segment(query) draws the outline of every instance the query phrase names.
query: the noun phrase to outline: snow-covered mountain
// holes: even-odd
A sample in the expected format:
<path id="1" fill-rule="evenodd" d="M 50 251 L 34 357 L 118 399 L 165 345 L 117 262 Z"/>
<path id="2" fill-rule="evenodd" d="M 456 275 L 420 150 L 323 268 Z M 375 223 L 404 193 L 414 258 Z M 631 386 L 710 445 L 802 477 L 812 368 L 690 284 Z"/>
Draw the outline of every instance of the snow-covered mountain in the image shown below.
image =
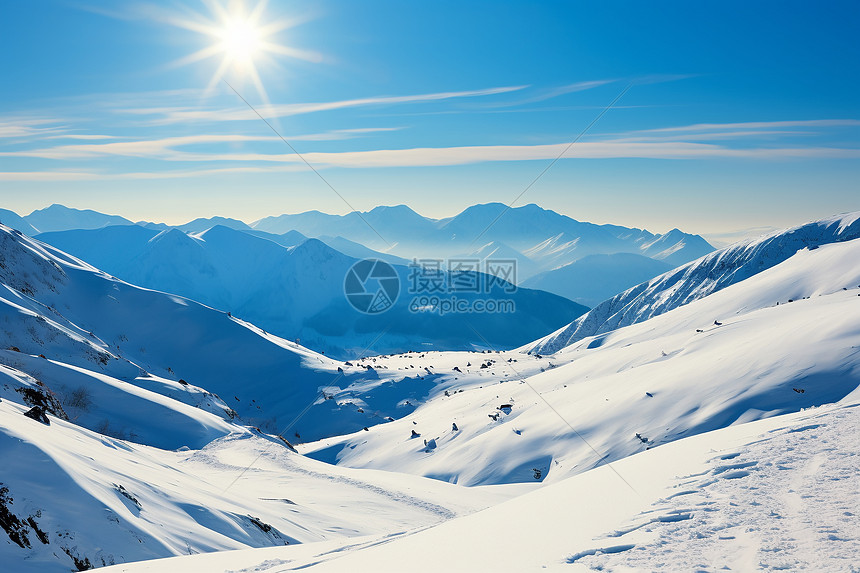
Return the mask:
<path id="1" fill-rule="evenodd" d="M 676 228 L 665 234 L 642 238 L 640 248 L 642 254 L 656 260 L 662 261 L 671 266 L 679 266 L 703 254 L 713 251 L 713 247 L 701 236 L 687 234 Z"/>
<path id="2" fill-rule="evenodd" d="M 122 217 L 114 215 L 108 215 L 91 210 L 84 210 L 69 208 L 58 204 L 54 204 L 46 208 L 32 212 L 24 218 L 30 225 L 42 233 L 75 229 L 97 229 L 113 225 L 133 225 L 134 223 Z M 18 229 L 26 233 L 26 229 Z"/>
<path id="3" fill-rule="evenodd" d="M 533 275 L 538 267 L 538 264 L 530 258 L 500 241 L 491 241 L 471 251 L 455 257 L 455 259 L 480 260 L 482 263 L 486 261 L 501 261 L 508 260 L 516 261 L 516 283 L 524 286 L 522 279 Z"/>
<path id="4" fill-rule="evenodd" d="M 698 288 L 652 317 L 568 343 L 551 355 L 515 351 L 413 352 L 338 362 L 280 338 L 242 319 L 182 297 L 132 286 L 40 241 L 0 226 L 0 349 L 0 519 L 0 561 L 19 571 L 57 571 L 116 562 L 129 571 L 346 570 L 469 569 L 656 568 L 671 550 L 692 567 L 711 558 L 684 540 L 705 539 L 727 556 L 726 543 L 742 544 L 729 566 L 811 564 L 828 569 L 850 562 L 860 536 L 849 501 L 859 479 L 852 457 L 860 376 L 860 258 L 859 215 L 824 220 L 709 255 L 687 266 Z M 165 231 L 111 227 L 92 232 L 116 239 L 104 256 L 118 257 L 142 241 L 181 254 L 196 282 L 219 268 L 204 256 L 210 247 L 253 266 L 256 241 L 268 242 L 263 259 L 306 246 L 318 254 L 331 249 L 315 239 L 291 248 L 222 226 L 194 235 Z M 816 536 L 776 554 L 767 550 L 774 512 L 797 533 L 814 530 Z M 283 442 L 251 426 L 301 433 L 298 456 Z M 128 565 L 127 561 L 254 547 L 261 549 Z M 415 560 L 426 548 L 445 548 L 437 558 Z M 825 558 L 814 560 L 814 552 L 836 542 Z M 673 290 L 654 290 L 655 299 L 672 299 Z"/>
<path id="5" fill-rule="evenodd" d="M 334 468 L 293 454 L 285 442 L 262 434 L 253 425 L 312 439 L 373 425 L 411 411 L 432 384 L 433 375 L 389 372 L 378 366 L 339 363 L 269 334 L 252 325 L 192 301 L 126 284 L 54 248 L 0 225 L 0 451 L 5 464 L 0 476 L 0 562 L 16 571 L 62 571 L 195 552 L 269 546 L 386 532 L 474 511 L 509 495 L 501 490 L 466 492 L 439 482 Z M 353 510 L 341 508 L 348 499 Z"/>
<path id="6" fill-rule="evenodd" d="M 603 301 L 633 286 L 637 285 L 673 268 L 665 262 L 644 256 L 630 253 L 618 253 L 609 255 L 590 255 L 550 271 L 543 272 L 522 282 L 522 286 L 551 292 L 593 308 Z"/>
<path id="7" fill-rule="evenodd" d="M 530 347 L 535 353 L 551 353 L 586 337 L 611 331 L 626 325 L 638 323 L 704 297 L 739 282 L 788 259 L 801 249 L 808 248 L 813 249 L 825 244 L 848 241 L 860 237 L 860 211 L 801 225 L 787 230 L 775 232 L 758 239 L 745 240 L 705 256 L 640 284 L 601 303 L 566 327 L 542 339 Z"/>
<path id="8" fill-rule="evenodd" d="M 133 573 L 173 571 L 402 570 L 404 562 L 417 571 L 460 570 L 635 570 L 724 568 L 736 570 L 781 569 L 851 571 L 860 543 L 856 498 L 860 477 L 855 461 L 860 425 L 860 296 L 860 238 L 800 250 L 771 268 L 660 316 L 573 344 L 550 358 L 520 353 L 432 353 L 384 358 L 387 365 L 432 363 L 437 370 L 459 367 L 442 380 L 431 399 L 408 417 L 355 434 L 301 446 L 302 452 L 340 464 L 427 475 L 461 484 L 542 481 L 543 487 L 480 512 L 391 535 L 372 535 L 360 541 L 336 541 L 140 563 L 122 568 Z M 445 548 L 431 559 L 414 559 L 429 548 Z"/>
<path id="9" fill-rule="evenodd" d="M 860 386 L 860 332 L 857 328 L 860 310 L 860 239 L 800 251 L 782 263 L 706 297 L 646 321 L 585 338 L 548 357 L 516 351 L 489 355 L 436 353 L 427 356 L 438 372 L 446 372 L 428 401 L 404 419 L 376 428 L 371 433 L 338 437 L 303 446 L 308 455 L 350 466 L 404 471 L 468 485 L 526 481 L 532 479 L 556 481 L 589 468 L 685 437 L 733 424 L 838 401 Z M 409 437 L 414 428 L 432 447 Z"/>
<path id="10" fill-rule="evenodd" d="M 520 282 L 595 254 L 631 253 L 666 262 L 671 268 L 714 250 L 703 238 L 674 229 L 667 234 L 655 235 L 645 230 L 614 225 L 597 225 L 578 221 L 532 204 L 510 209 L 501 202 L 470 206 L 456 216 L 438 220 L 421 216 L 405 205 L 377 207 L 367 212 L 353 212 L 346 215 L 331 215 L 316 211 L 265 218 L 248 225 L 242 221 L 225 217 L 200 218 L 177 226 L 142 221 L 136 224 L 149 230 L 164 231 L 175 228 L 188 234 L 198 234 L 219 226 L 241 231 L 268 239 L 284 246 L 296 246 L 306 238 L 317 238 L 334 249 L 353 258 L 378 258 L 392 264 L 405 265 L 413 259 L 479 259 L 493 258 L 517 261 L 516 279 Z M 125 218 L 53 205 L 22 218 L 9 211 L 4 216 L 29 234 L 63 231 L 100 229 L 108 226 L 133 224 Z M 628 272 L 630 276 L 620 283 L 634 283 L 652 277 L 641 275 L 642 265 L 632 268 L 623 265 L 618 268 L 599 267 L 592 269 L 594 284 L 617 284 L 619 275 Z M 594 304 L 601 297 L 557 288 L 553 292 L 580 302 L 587 300 Z M 609 296 L 618 293 L 604 289 L 599 293 Z"/>
<path id="11" fill-rule="evenodd" d="M 231 218 L 221 217 L 212 217 L 210 218 L 199 218 L 177 227 L 175 227 L 181 231 L 188 233 L 198 233 L 203 232 L 215 226 L 221 226 L 236 230 L 248 230 L 252 229 L 247 224 L 242 221 Z"/>
<path id="12" fill-rule="evenodd" d="M 338 362 L 280 338 L 234 316 L 178 296 L 132 286 L 54 248 L 0 226 L 0 325 L 0 344 L 6 365 L 45 383 L 63 402 L 76 402 L 75 392 L 85 386 L 90 413 L 67 413 L 92 430 L 138 439 L 150 445 L 199 445 L 219 432 L 217 422 L 188 422 L 189 434 L 166 429 L 163 436 L 140 427 L 149 419 L 143 413 L 165 408 L 165 402 L 151 392 L 205 410 L 228 421 L 239 415 L 244 422 L 274 433 L 289 427 L 293 439 L 314 439 L 352 431 L 414 410 L 436 378 L 428 372 L 390 372 L 370 362 L 351 365 Z M 155 402 L 137 407 L 142 414 L 131 415 L 126 409 L 130 396 L 113 403 L 118 391 L 133 392 L 137 401 Z M 180 419 L 188 413 L 180 403 L 178 413 L 163 414 Z M 360 398 L 353 395 L 353 384 L 361 388 Z M 138 393 L 133 387 L 143 388 L 151 393 Z"/>
<path id="13" fill-rule="evenodd" d="M 290 230 L 296 230 L 310 237 L 318 237 L 326 235 L 338 235 L 377 250 L 387 251 L 393 246 L 400 246 L 399 254 L 403 255 L 405 248 L 413 248 L 427 241 L 433 241 L 438 228 L 438 221 L 421 216 L 405 205 L 396 206 L 380 206 L 366 212 L 353 212 L 340 216 L 313 211 L 297 214 L 287 214 L 264 218 L 251 224 L 253 228 L 275 234 L 280 234 Z M 412 257 L 411 253 L 403 256 Z"/>
<path id="14" fill-rule="evenodd" d="M 364 213 L 354 212 L 344 216 L 328 215 L 315 211 L 299 214 L 265 218 L 251 224 L 256 229 L 276 234 L 295 229 L 307 236 L 316 237 L 333 233 L 375 249 L 393 253 L 406 257 L 455 257 L 476 252 L 501 249 L 507 257 L 522 260 L 524 264 L 518 273 L 523 280 L 535 273 L 552 269 L 593 254 L 634 253 L 664 261 L 673 266 L 689 261 L 714 250 L 702 237 L 684 233 L 676 229 L 664 235 L 656 235 L 643 230 L 610 225 L 598 225 L 578 221 L 532 204 L 510 209 L 500 202 L 471 206 L 454 217 L 438 220 L 423 217 L 405 206 L 379 207 Z"/>
<path id="15" fill-rule="evenodd" d="M 457 293 L 458 298 L 469 301 L 480 297 L 512 300 L 517 307 L 510 313 L 473 313 L 469 319 L 469 327 L 456 317 L 429 312 L 415 313 L 409 307 L 413 298 L 406 292 L 412 283 L 410 267 L 396 266 L 403 292 L 392 309 L 377 316 L 362 315 L 348 304 L 343 291 L 344 278 L 357 259 L 341 253 L 317 239 L 305 239 L 295 231 L 287 235 L 252 234 L 217 225 L 193 236 L 176 229 L 161 232 L 136 226 L 116 226 L 90 231 L 71 231 L 41 234 L 39 238 L 131 283 L 196 300 L 242 318 L 287 339 L 300 339 L 306 346 L 341 357 L 355 357 L 357 353 L 402 351 L 414 348 L 467 349 L 488 342 L 511 349 L 555 329 L 588 309 L 554 294 L 522 288 L 507 294 L 501 284 L 493 293 Z M 361 252 L 361 245 L 351 247 L 354 253 Z M 475 335 L 476 329 L 487 341 Z M 302 241 L 284 248 L 293 241 Z"/>
<path id="16" fill-rule="evenodd" d="M 29 223 L 25 219 L 14 212 L 6 209 L 0 209 L 0 223 L 12 228 L 17 229 L 26 234 L 31 235 L 36 235 L 39 231 Z"/>

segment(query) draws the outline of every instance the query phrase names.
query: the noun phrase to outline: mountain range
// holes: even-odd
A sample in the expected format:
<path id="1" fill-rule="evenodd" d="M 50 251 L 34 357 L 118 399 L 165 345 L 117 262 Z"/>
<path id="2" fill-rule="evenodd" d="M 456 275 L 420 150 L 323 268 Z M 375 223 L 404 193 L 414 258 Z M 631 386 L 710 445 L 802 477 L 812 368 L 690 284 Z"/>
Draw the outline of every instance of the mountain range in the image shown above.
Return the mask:
<path id="1" fill-rule="evenodd" d="M 509 313 L 478 312 L 471 314 L 467 324 L 454 314 L 445 315 L 434 311 L 416 312 L 409 307 L 421 293 L 410 294 L 414 269 L 398 263 L 399 259 L 384 254 L 374 258 L 390 259 L 400 280 L 400 295 L 389 310 L 379 315 L 362 314 L 350 305 L 344 295 L 344 278 L 358 259 L 334 249 L 318 239 L 308 239 L 294 231 L 278 236 L 255 231 L 247 232 L 218 225 L 193 235 L 174 228 L 161 231 L 128 224 L 92 230 L 77 230 L 38 234 L 38 238 L 82 259 L 130 283 L 190 298 L 254 323 L 269 332 L 341 358 L 352 358 L 370 351 L 384 353 L 414 349 L 467 349 L 488 344 L 509 348 L 519 346 L 557 328 L 588 309 L 559 295 L 498 283 L 490 293 L 460 292 L 453 294 L 462 301 L 489 300 L 510 300 L 514 306 Z M 331 242 L 357 254 L 372 255 L 368 249 L 342 238 Z"/>
<path id="2" fill-rule="evenodd" d="M 614 225 L 599 225 L 579 221 L 533 204 L 512 208 L 500 203 L 473 205 L 452 218 L 436 219 L 424 217 L 404 205 L 378 207 L 366 212 L 352 212 L 346 215 L 330 215 L 318 211 L 264 218 L 249 224 L 225 217 L 202 218 L 174 227 L 186 233 L 198 233 L 215 226 L 224 226 L 236 230 L 261 232 L 276 236 L 295 231 L 309 238 L 335 237 L 356 243 L 372 250 L 407 259 L 469 257 L 499 251 L 497 256 L 520 259 L 519 282 L 539 272 L 548 271 L 593 254 L 632 253 L 663 261 L 674 267 L 714 250 L 701 236 L 688 234 L 676 229 L 664 234 L 654 234 L 645 230 Z M 18 225 L 23 218 L 28 228 L 21 231 L 31 234 L 80 229 L 95 229 L 115 225 L 133 225 L 128 219 L 87 210 L 72 209 L 56 204 L 21 218 L 9 211 L 7 218 Z M 164 230 L 170 227 L 162 223 L 139 222 L 141 226 L 157 230 Z"/>
<path id="3" fill-rule="evenodd" d="M 376 258 L 405 268 L 411 261 L 423 265 L 435 260 L 474 261 L 482 265 L 495 261 L 515 261 L 515 271 L 507 279 L 521 286 L 554 293 L 589 308 L 641 282 L 714 250 L 703 238 L 674 229 L 660 236 L 641 229 L 586 223 L 531 205 L 510 209 L 499 203 L 472 206 L 454 217 L 439 220 L 424 218 L 405 206 L 379 207 L 365 213 L 355 212 L 342 216 L 312 211 L 295 215 L 268 217 L 249 224 L 226 217 L 202 218 L 174 227 L 159 223 L 140 222 L 136 224 L 121 217 L 53 205 L 22 218 L 10 211 L 0 212 L 0 220 L 78 255 L 131 282 L 192 297 L 220 308 L 240 308 L 247 293 L 236 293 L 234 286 L 208 284 L 203 291 L 195 286 L 199 278 L 190 271 L 202 261 L 158 260 L 157 253 L 150 253 L 139 267 L 128 262 L 143 255 L 139 244 L 132 246 L 130 242 L 156 238 L 130 228 L 114 234 L 128 234 L 127 238 L 116 237 L 115 245 L 77 231 L 136 226 L 158 232 L 175 229 L 189 235 L 198 235 L 216 227 L 240 231 L 288 247 L 297 247 L 309 238 L 315 238 L 344 255 L 357 259 Z M 303 331 L 304 316 L 297 320 L 290 317 L 293 312 L 272 305 L 267 313 L 253 308 L 248 318 L 290 338 L 310 336 L 322 351 L 340 352 L 352 342 L 343 340 L 327 345 L 317 337 L 318 332 Z M 301 309 L 317 308 L 300 294 L 291 300 Z M 393 351 L 412 345 L 408 337 L 382 348 Z M 223 282 L 223 276 L 232 276 L 232 269 L 225 274 L 207 273 L 208 282 Z M 164 253 L 170 250 L 151 245 L 151 250 Z M 171 270 L 173 263 L 184 265 L 182 270 Z M 524 343 L 531 331 L 515 342 Z M 248 282 L 255 275 L 241 274 Z M 262 290 L 276 286 L 261 285 Z"/>

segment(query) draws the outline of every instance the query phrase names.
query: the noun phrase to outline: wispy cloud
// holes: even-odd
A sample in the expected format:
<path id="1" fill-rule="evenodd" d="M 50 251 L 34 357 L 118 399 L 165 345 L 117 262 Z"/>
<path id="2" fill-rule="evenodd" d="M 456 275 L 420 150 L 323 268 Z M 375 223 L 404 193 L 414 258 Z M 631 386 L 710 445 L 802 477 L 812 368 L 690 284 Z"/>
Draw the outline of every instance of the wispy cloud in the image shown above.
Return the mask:
<path id="1" fill-rule="evenodd" d="M 256 136 L 234 134 L 220 135 L 208 135 L 179 136 L 145 140 L 123 141 L 112 141 L 107 143 L 62 145 L 44 148 L 0 152 L 0 157 L 25 157 L 60 160 L 83 159 L 107 156 L 118 156 L 157 159 L 170 159 L 176 156 L 178 148 L 191 145 L 206 145 L 229 144 L 247 142 L 281 142 L 278 136 Z M 377 132 L 388 132 L 403 129 L 399 127 L 371 127 L 365 128 L 335 130 L 319 133 L 291 135 L 286 138 L 291 141 L 334 141 L 350 139 Z M 206 161 L 217 160 L 217 153 L 199 153 L 194 161 Z M 100 139 L 106 136 L 93 136 L 93 139 Z"/>
<path id="2" fill-rule="evenodd" d="M 477 146 L 445 147 L 322 153 L 318 152 L 303 153 L 304 158 L 315 166 L 358 168 L 402 167 L 460 165 L 485 162 L 542 160 L 553 159 L 568 146 L 567 142 L 547 145 Z M 860 158 L 860 149 L 816 147 L 748 148 L 739 149 L 709 144 L 682 142 L 646 143 L 605 141 L 601 142 L 580 142 L 564 157 L 571 159 L 610 159 L 633 158 L 664 159 L 712 159 L 725 158 L 771 160 L 794 158 Z M 223 154 L 207 157 L 222 161 L 242 161 L 297 162 L 301 160 L 294 155 L 286 154 L 271 155 L 263 154 Z M 170 160 L 181 161 L 189 160 L 196 161 L 204 160 L 204 156 L 193 154 L 172 155 Z"/>
<path id="3" fill-rule="evenodd" d="M 462 98 L 485 97 L 522 90 L 530 86 L 521 85 L 464 91 L 441 92 L 401 96 L 383 96 L 323 102 L 266 105 L 258 107 L 257 111 L 265 118 L 270 119 L 305 114 L 359 107 L 399 105 L 432 102 Z M 119 109 L 118 112 L 144 116 L 157 116 L 149 121 L 155 125 L 199 121 L 215 122 L 230 121 L 259 121 L 259 117 L 247 107 L 236 107 L 216 109 L 187 106 L 183 107 L 143 107 Z"/>
<path id="4" fill-rule="evenodd" d="M 644 130 L 640 130 L 640 133 L 691 132 L 698 132 L 728 130 L 750 130 L 818 127 L 853 127 L 860 126 L 860 120 L 852 119 L 817 119 L 815 120 L 801 120 L 754 122 L 722 123 L 704 123 L 672 127 L 668 127 Z"/>
<path id="5" fill-rule="evenodd" d="M 0 120 L 0 139 L 19 139 L 37 137 L 59 134 L 66 131 L 66 127 L 60 124 L 60 120 L 43 118 L 6 118 Z"/>
<path id="6" fill-rule="evenodd" d="M 692 141 L 746 139 L 760 137 L 810 136 L 815 134 L 808 131 L 766 130 L 750 130 L 748 131 L 708 131 L 696 133 L 690 132 L 648 132 L 648 134 L 621 138 L 614 138 L 614 141 L 643 142 L 674 141 Z"/>
<path id="7" fill-rule="evenodd" d="M 7 172 L 0 171 L 0 181 L 39 182 L 107 181 L 120 180 L 152 180 L 193 178 L 217 175 L 285 172 L 302 171 L 307 168 L 303 165 L 285 165 L 274 168 L 270 167 L 232 167 L 188 170 L 171 170 L 157 171 L 112 173 L 89 171 L 41 171 Z"/>
<path id="8" fill-rule="evenodd" d="M 336 152 L 309 152 L 303 154 L 304 159 L 319 168 L 378 168 L 448 166 L 492 162 L 528 161 L 553 159 L 567 147 L 567 142 L 543 145 L 480 146 L 394 149 Z M 156 142 L 124 142 L 98 146 L 98 153 L 154 158 L 172 162 L 245 163 L 254 165 L 200 170 L 195 171 L 106 174 L 61 171 L 0 173 L 0 180 L 71 180 L 93 178 L 148 179 L 185 177 L 218 172 L 260 172 L 305 169 L 302 160 L 294 154 L 234 153 L 204 153 L 184 152 L 166 147 L 164 139 Z M 683 142 L 648 142 L 603 141 L 579 143 L 566 154 L 565 159 L 672 159 L 677 160 L 710 159 L 782 160 L 787 159 L 860 159 L 860 149 L 817 147 L 789 147 L 733 148 L 710 144 Z M 199 142 L 196 138 L 171 138 L 170 144 L 176 147 Z M 224 141 L 234 140 L 233 136 L 225 137 Z M 260 164 L 275 164 L 268 168 Z"/>
<path id="9" fill-rule="evenodd" d="M 44 137 L 44 139 L 61 139 L 84 140 L 101 140 L 118 139 L 117 136 L 98 134 L 62 134 L 58 135 L 52 135 Z"/>
<path id="10" fill-rule="evenodd" d="M 613 83 L 618 80 L 593 80 L 591 81 L 583 81 L 561 86 L 538 90 L 531 96 L 510 101 L 483 103 L 481 107 L 492 108 L 512 107 L 536 103 L 552 99 L 572 93 L 580 92 L 597 88 L 609 84 Z"/>

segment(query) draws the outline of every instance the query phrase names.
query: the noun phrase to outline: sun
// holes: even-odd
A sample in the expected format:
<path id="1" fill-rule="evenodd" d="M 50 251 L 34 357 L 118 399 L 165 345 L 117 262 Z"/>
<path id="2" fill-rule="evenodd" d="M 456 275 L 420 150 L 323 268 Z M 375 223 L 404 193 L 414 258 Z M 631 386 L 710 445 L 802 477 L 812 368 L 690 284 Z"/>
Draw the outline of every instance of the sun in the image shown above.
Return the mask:
<path id="1" fill-rule="evenodd" d="M 227 23 L 221 33 L 221 48 L 227 58 L 246 65 L 252 63 L 254 56 L 261 50 L 262 36 L 261 30 L 251 22 L 244 20 L 235 20 Z"/>
<path id="2" fill-rule="evenodd" d="M 177 65 L 187 65 L 212 58 L 221 59 L 207 87 L 208 92 L 223 79 L 235 77 L 248 78 L 255 86 L 264 103 L 269 103 L 260 75 L 260 68 L 276 64 L 277 57 L 284 56 L 317 63 L 322 59 L 319 54 L 285 45 L 281 37 L 284 31 L 297 25 L 302 20 L 295 18 L 275 18 L 266 13 L 267 0 L 261 0 L 252 5 L 240 0 L 229 0 L 225 5 L 216 0 L 206 2 L 210 10 L 210 15 L 196 15 L 172 20 L 171 24 L 202 34 L 207 45 L 199 50 L 173 63 Z"/>

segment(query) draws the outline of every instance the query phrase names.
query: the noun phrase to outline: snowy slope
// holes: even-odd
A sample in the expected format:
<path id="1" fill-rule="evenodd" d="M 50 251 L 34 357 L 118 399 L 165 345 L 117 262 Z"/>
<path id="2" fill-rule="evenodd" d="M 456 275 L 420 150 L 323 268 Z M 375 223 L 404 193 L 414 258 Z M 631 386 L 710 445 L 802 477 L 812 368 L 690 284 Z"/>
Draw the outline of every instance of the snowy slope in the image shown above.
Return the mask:
<path id="1" fill-rule="evenodd" d="M 778 231 L 759 239 L 746 240 L 712 253 L 636 286 L 598 305 L 569 325 L 529 346 L 535 352 L 549 354 L 586 337 L 603 333 L 628 325 L 640 322 L 696 300 L 750 277 L 791 257 L 799 250 L 860 237 L 860 211 L 806 224 L 783 231 Z"/>
<path id="2" fill-rule="evenodd" d="M 0 226 L 0 348 L 18 349 L 3 354 L 9 366 L 40 379 L 57 393 L 65 387 L 72 391 L 85 382 L 70 381 L 69 369 L 49 367 L 52 362 L 89 371 L 77 378 L 108 376 L 98 383 L 116 388 L 116 380 L 197 406 L 202 405 L 222 417 L 237 414 L 246 422 L 275 433 L 283 429 L 307 406 L 310 410 L 290 429 L 310 439 L 352 431 L 412 409 L 396 406 L 404 397 L 421 398 L 431 382 L 401 372 L 382 377 L 378 372 L 344 365 L 277 337 L 225 313 L 179 297 L 135 287 L 111 277 L 70 256 Z M 364 401 L 374 407 L 362 408 L 336 398 L 343 389 L 360 381 L 370 397 Z M 123 420 L 116 416 L 107 418 L 115 435 L 147 435 L 131 426 L 114 427 Z M 81 418 L 95 430 L 104 420 L 96 415 Z M 397 386 L 402 397 L 394 399 L 391 386 L 404 379 L 407 383 Z M 103 412 L 107 404 L 95 403 L 95 412 Z M 322 387 L 332 399 L 323 400 Z M 205 387 L 207 395 L 193 388 Z M 94 401 L 101 395 L 93 390 Z"/>
<path id="3" fill-rule="evenodd" d="M 203 388 L 214 396 L 200 395 L 192 405 L 203 404 L 220 416 L 238 414 L 244 422 L 274 433 L 284 431 L 293 442 L 349 433 L 411 412 L 426 397 L 439 375 L 425 370 L 386 368 L 372 360 L 350 365 L 326 357 L 274 335 L 242 319 L 186 299 L 128 285 L 50 246 L 0 227 L 0 288 L 0 326 L 0 348 L 17 347 L 23 355 L 37 356 L 102 374 L 175 398 L 186 395 L 186 386 Z M 183 254 L 185 276 L 173 276 L 173 265 L 164 271 L 171 281 L 188 280 L 194 288 L 204 288 L 208 258 L 197 258 L 204 245 L 216 245 L 226 258 L 248 267 L 227 279 L 241 282 L 258 264 L 275 265 L 287 282 L 278 283 L 289 294 L 291 284 L 300 287 L 301 277 L 311 277 L 305 284 L 320 285 L 311 295 L 321 297 L 336 288 L 318 266 L 332 250 L 317 240 L 310 240 L 291 250 L 238 231 L 217 227 L 193 238 L 174 229 L 153 236 L 168 253 Z M 401 345 L 416 342 L 401 333 L 407 328 L 440 332 L 449 340 L 481 340 L 484 335 L 495 342 L 509 335 L 509 329 L 497 327 L 494 316 L 477 316 L 468 326 L 455 315 L 434 318 L 393 309 L 373 322 L 361 322 L 367 342 L 351 337 L 357 352 L 367 353 L 368 344 L 387 326 L 389 340 Z M 540 315 L 557 314 L 557 307 L 544 305 L 549 294 L 521 289 L 517 294 L 518 313 L 501 317 L 500 324 L 521 324 L 517 337 L 541 328 Z M 295 304 L 277 289 L 250 292 L 252 301 L 289 312 Z M 127 232 L 137 235 L 156 232 L 138 227 L 113 227 L 92 232 L 113 236 Z M 120 427 L 109 426 L 114 436 L 145 435 L 132 426 Z M 346 313 L 334 312 L 328 318 L 333 327 L 344 329 Z M 298 256 L 299 266 L 282 259 L 266 260 L 267 254 Z M 78 388 L 62 379 L 44 381 L 50 387 Z M 266 251 L 246 252 L 249 242 L 266 244 Z M 100 428 L 104 420 L 94 418 L 87 422 L 93 430 Z M 124 240 L 106 241 L 121 253 Z M 315 299 L 306 296 L 303 303 L 310 307 Z M 329 332 L 336 341 L 339 332 Z"/>
<path id="4" fill-rule="evenodd" d="M 785 262 L 731 287 L 642 323 L 583 340 L 548 358 L 514 352 L 489 355 L 442 353 L 427 357 L 437 372 L 448 372 L 431 399 L 405 418 L 356 435 L 332 438 L 303 446 L 308 455 L 345 465 L 404 471 L 468 485 L 559 479 L 663 443 L 733 424 L 840 400 L 860 385 L 860 239 L 802 251 Z M 410 437 L 413 429 L 422 436 Z M 489 368 L 479 367 L 491 359 Z"/>
<path id="5" fill-rule="evenodd" d="M 0 454 L 4 464 L 0 479 L 0 529 L 0 562 L 5 572 L 60 572 L 159 557 L 254 547 L 266 547 L 384 533 L 430 524 L 488 506 L 515 493 L 498 490 L 466 490 L 438 482 L 376 472 L 359 472 L 336 468 L 293 454 L 278 442 L 241 428 L 198 451 L 166 451 L 105 437 L 51 416 L 49 426 L 24 416 L 25 407 L 4 399 L 0 404 Z"/>
<path id="6" fill-rule="evenodd" d="M 167 380 L 159 381 L 167 387 L 174 385 L 181 387 L 181 395 L 172 397 L 168 391 L 157 392 L 146 388 L 156 383 L 156 379 L 138 379 L 129 383 L 107 375 L 80 367 L 2 349 L 0 353 L 0 398 L 32 406 L 42 405 L 52 414 L 81 426 L 100 433 L 166 449 L 185 447 L 200 448 L 215 439 L 235 431 L 230 408 L 220 400 L 203 390 Z"/>
<path id="7" fill-rule="evenodd" d="M 860 477 L 854 458 L 860 443 L 860 410 L 856 396 L 839 406 L 815 409 L 714 431 L 655 448 L 553 484 L 475 514 L 454 519 L 430 528 L 417 528 L 397 535 L 371 536 L 348 543 L 331 542 L 175 558 L 106 569 L 105 573 L 256 571 L 262 573 L 293 571 L 431 571 L 635 571 L 680 570 L 684 571 L 755 570 L 855 571 L 860 538 L 858 521 Z"/>
<path id="8" fill-rule="evenodd" d="M 630 253 L 617 253 L 609 255 L 590 255 L 576 261 L 552 270 L 541 273 L 524 281 L 522 286 L 551 292 L 592 308 L 605 300 L 636 285 L 648 280 L 672 268 L 671 266 L 662 261 Z"/>
<path id="9" fill-rule="evenodd" d="M 74 558 L 98 564 L 225 549 L 264 548 L 121 566 L 128 571 L 321 570 L 513 570 L 659 567 L 667 557 L 691 570 L 714 563 L 747 570 L 752 565 L 848 570 L 860 538 L 850 494 L 857 491 L 857 408 L 843 408 L 778 415 L 828 403 L 857 404 L 860 372 L 860 238 L 799 250 L 763 271 L 645 321 L 580 340 L 549 356 L 510 352 L 414 352 L 339 363 L 278 338 L 236 318 L 185 299 L 130 286 L 48 246 L 0 226 L 0 349 L 0 443 L 5 466 L 0 476 L 0 512 L 12 534 L 0 546 L 0 561 L 23 571 L 69 570 Z M 297 456 L 279 442 L 243 425 L 250 420 L 279 427 L 306 406 L 310 408 L 300 427 L 304 438 L 345 434 L 298 446 L 316 460 Z M 103 418 L 123 425 L 127 440 L 105 437 L 61 418 L 92 428 Z M 41 396 L 53 410 L 48 427 L 22 414 Z M 830 233 L 843 239 L 856 223 L 844 219 Z M 166 451 L 143 445 L 202 447 L 200 451 Z M 541 481 L 543 488 L 495 506 L 504 498 L 533 489 Z M 776 538 L 771 530 L 784 524 L 791 538 Z M 788 233 L 782 247 L 801 239 Z M 462 485 L 526 483 L 466 488 Z M 779 514 L 779 525 L 761 525 Z M 735 498 L 751 506 L 741 512 Z M 88 388 L 89 400 L 75 390 Z"/>
<path id="10" fill-rule="evenodd" d="M 292 454 L 285 443 L 244 424 L 260 424 L 275 432 L 304 414 L 296 428 L 313 438 L 356 429 L 412 409 L 397 402 L 425 394 L 432 377 L 414 386 L 406 374 L 381 377 L 378 371 L 335 362 L 198 303 L 125 284 L 66 254 L 0 226 L 0 411 L 0 523 L 6 532 L 0 545 L 0 562 L 14 565 L 14 571 L 67 571 L 73 568 L 196 552 L 279 545 L 394 531 L 421 523 L 430 524 L 487 506 L 520 490 L 465 491 L 440 482 L 332 467 Z M 46 408 L 48 425 L 23 415 L 34 406 Z M 347 397 L 337 385 L 360 390 L 363 400 Z M 224 394 L 228 404 L 212 392 Z"/>

